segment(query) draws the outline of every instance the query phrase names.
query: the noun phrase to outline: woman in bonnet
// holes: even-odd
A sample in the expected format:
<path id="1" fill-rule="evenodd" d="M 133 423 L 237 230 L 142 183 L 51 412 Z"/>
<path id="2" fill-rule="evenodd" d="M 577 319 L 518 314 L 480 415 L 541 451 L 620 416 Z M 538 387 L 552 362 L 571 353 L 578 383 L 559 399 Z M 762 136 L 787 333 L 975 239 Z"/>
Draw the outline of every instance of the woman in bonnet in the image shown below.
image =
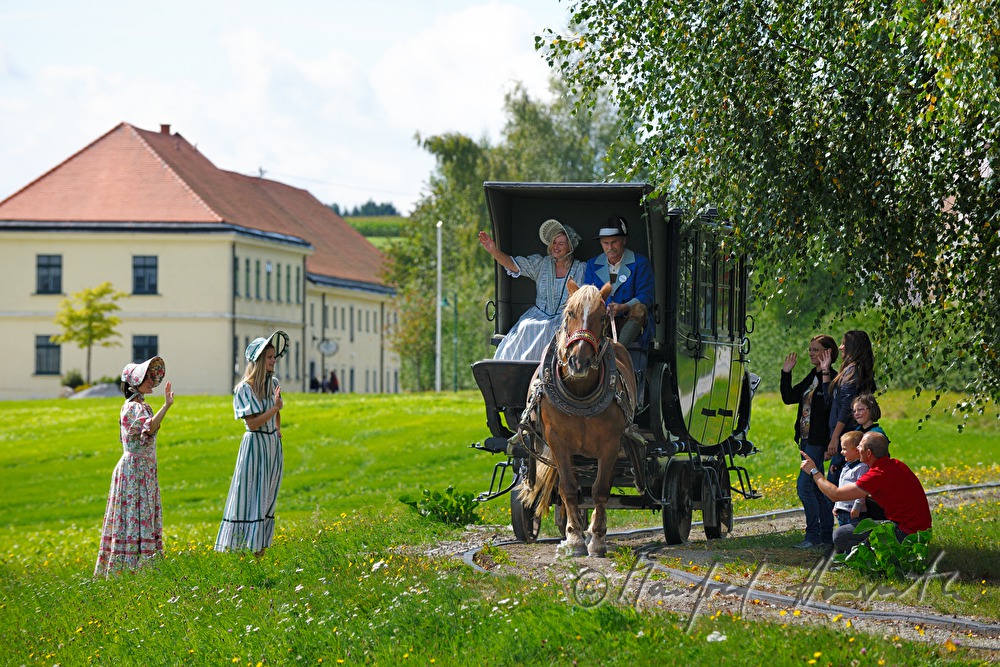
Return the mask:
<path id="1" fill-rule="evenodd" d="M 512 257 L 498 249 L 495 242 L 484 230 L 479 233 L 479 242 L 512 277 L 526 277 L 535 281 L 536 287 L 536 304 L 527 310 L 503 338 L 494 355 L 495 359 L 540 361 L 561 322 L 562 313 L 568 296 L 567 281 L 570 276 L 579 285 L 583 285 L 586 265 L 572 256 L 581 239 L 576 231 L 554 219 L 544 221 L 539 230 L 539 237 L 548 249 L 545 257 L 538 254 Z"/>
<path id="2" fill-rule="evenodd" d="M 242 381 L 234 388 L 234 418 L 244 420 L 246 429 L 242 437 L 232 480 L 215 546 L 216 551 L 250 550 L 259 558 L 273 541 L 276 500 L 283 473 L 280 412 L 283 407 L 280 384 L 274 374 L 276 360 L 287 352 L 289 336 L 280 329 L 266 338 L 256 338 L 248 346 L 245 353 L 247 365 Z"/>
<path id="3" fill-rule="evenodd" d="M 165 367 L 163 359 L 157 356 L 139 364 L 129 363 L 123 369 L 119 386 L 125 398 L 120 414 L 120 439 L 124 451 L 114 470 L 106 508 L 99 552 L 94 575 L 106 577 L 126 569 L 135 569 L 146 560 L 163 552 L 161 499 L 158 481 L 156 450 L 156 436 L 166 413 L 173 403 L 174 396 L 170 382 L 166 382 L 163 405 L 154 415 L 151 406 L 143 400 L 164 379 Z"/>

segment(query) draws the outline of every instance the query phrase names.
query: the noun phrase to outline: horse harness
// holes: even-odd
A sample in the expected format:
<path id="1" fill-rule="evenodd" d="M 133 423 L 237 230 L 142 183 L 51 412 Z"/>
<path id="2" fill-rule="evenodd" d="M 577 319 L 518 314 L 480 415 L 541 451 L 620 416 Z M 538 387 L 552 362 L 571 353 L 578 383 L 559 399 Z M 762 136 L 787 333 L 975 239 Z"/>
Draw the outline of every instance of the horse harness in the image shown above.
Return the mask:
<path id="1" fill-rule="evenodd" d="M 597 352 L 591 366 L 601 374 L 596 389 L 587 396 L 577 397 L 568 392 L 559 371 L 558 337 L 554 337 L 543 356 L 538 373 L 532 383 L 526 405 L 517 428 L 517 436 L 523 441 L 526 433 L 541 444 L 545 442 L 537 426 L 541 423 L 540 402 L 543 395 L 559 410 L 566 414 L 584 418 L 597 416 L 609 407 L 614 399 L 622 411 L 631 429 L 636 403 L 617 364 L 613 347 L 608 338 L 603 338 L 598 345 L 595 335 L 582 329 L 570 336 L 569 343 L 582 339 L 594 346 Z M 540 455 L 541 447 L 531 446 L 526 448 L 533 457 L 547 465 L 556 465 Z"/>

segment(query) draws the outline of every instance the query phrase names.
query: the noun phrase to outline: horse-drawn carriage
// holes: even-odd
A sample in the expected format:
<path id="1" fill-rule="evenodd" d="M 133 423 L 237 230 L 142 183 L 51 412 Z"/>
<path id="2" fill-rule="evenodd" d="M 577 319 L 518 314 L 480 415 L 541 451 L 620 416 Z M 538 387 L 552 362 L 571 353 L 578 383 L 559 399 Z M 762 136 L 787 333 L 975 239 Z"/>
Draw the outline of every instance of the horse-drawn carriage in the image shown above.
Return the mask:
<path id="1" fill-rule="evenodd" d="M 544 219 L 555 218 L 574 227 L 583 239 L 574 255 L 582 261 L 601 253 L 601 244 L 594 239 L 607 217 L 620 214 L 629 222 L 628 248 L 649 258 L 655 275 L 654 334 L 645 349 L 633 345 L 628 351 L 638 387 L 631 423 L 614 447 L 611 493 L 600 491 L 601 503 L 594 502 L 595 484 L 600 478 L 598 460 L 577 454 L 572 457 L 572 470 L 578 482 L 576 497 L 564 502 L 560 494 L 547 490 L 531 503 L 522 480 L 534 487 L 541 467 L 553 464 L 539 427 L 520 425 L 538 361 L 484 360 L 473 364 L 473 373 L 484 399 L 490 436 L 472 447 L 507 457 L 495 465 L 489 490 L 478 496 L 483 502 L 509 493 L 513 528 L 516 538 L 529 543 L 537 538 L 542 512 L 554 504 L 556 526 L 566 535 L 568 519 L 583 510 L 608 508 L 645 509 L 662 512 L 664 535 L 670 545 L 688 540 L 694 510 L 700 510 L 707 538 L 725 537 L 733 527 L 733 493 L 756 498 L 747 470 L 733 459 L 756 451 L 747 437 L 753 388 L 746 366 L 752 320 L 746 317 L 747 269 L 743 258 L 725 250 L 729 229 L 710 213 L 685 226 L 678 211 L 667 209 L 662 201 L 648 198 L 651 188 L 643 184 L 561 184 L 488 182 L 484 186 L 496 245 L 511 256 L 541 253 L 537 230 Z M 494 344 L 499 341 L 535 301 L 534 284 L 528 279 L 516 280 L 497 268 L 495 298 L 486 308 L 495 323 Z"/>

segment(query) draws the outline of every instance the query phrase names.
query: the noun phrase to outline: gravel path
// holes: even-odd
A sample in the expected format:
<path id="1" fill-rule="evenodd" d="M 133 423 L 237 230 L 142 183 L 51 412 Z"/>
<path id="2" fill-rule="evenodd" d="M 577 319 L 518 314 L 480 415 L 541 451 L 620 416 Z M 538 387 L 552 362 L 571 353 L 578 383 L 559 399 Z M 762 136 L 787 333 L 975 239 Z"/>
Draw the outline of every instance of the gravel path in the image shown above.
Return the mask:
<path id="1" fill-rule="evenodd" d="M 876 593 L 869 590 L 836 590 L 828 561 L 821 552 L 804 552 L 781 546 L 734 547 L 732 540 L 706 541 L 700 527 L 694 526 L 687 544 L 666 546 L 661 530 L 609 532 L 609 558 L 566 557 L 558 554 L 558 538 L 543 539 L 533 545 L 516 543 L 509 526 L 470 526 L 460 540 L 438 544 L 426 554 L 462 558 L 470 565 L 488 572 L 514 574 L 523 578 L 557 583 L 565 588 L 569 600 L 584 607 L 614 602 L 644 609 L 672 610 L 692 618 L 721 612 L 782 623 L 813 623 L 832 624 L 891 640 L 897 638 L 978 649 L 985 660 L 1000 660 L 1000 623 L 997 619 L 949 617 L 925 606 L 897 602 L 906 585 L 898 584 Z M 731 537 L 779 534 L 803 530 L 801 513 L 779 513 L 775 516 L 747 521 L 737 520 Z M 934 497 L 933 504 L 957 505 L 976 499 L 1000 497 L 1000 489 L 994 488 L 954 491 Z M 487 544 L 503 551 L 502 555 L 492 549 L 482 551 Z M 943 582 L 931 581 L 931 586 L 944 586 Z"/>

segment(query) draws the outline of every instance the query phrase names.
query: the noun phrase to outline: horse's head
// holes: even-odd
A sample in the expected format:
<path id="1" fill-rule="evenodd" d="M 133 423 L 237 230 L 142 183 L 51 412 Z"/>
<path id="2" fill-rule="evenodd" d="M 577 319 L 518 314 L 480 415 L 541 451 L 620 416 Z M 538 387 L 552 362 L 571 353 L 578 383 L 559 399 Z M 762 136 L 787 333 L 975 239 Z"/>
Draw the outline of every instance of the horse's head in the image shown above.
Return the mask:
<path id="1" fill-rule="evenodd" d="M 567 290 L 570 296 L 567 301 L 559 334 L 559 360 L 567 378 L 581 379 L 598 367 L 600 360 L 598 354 L 602 337 L 606 315 L 605 301 L 612 288 L 607 284 L 600 290 L 593 286 L 586 285 L 579 288 L 570 276 L 567 280 Z"/>

